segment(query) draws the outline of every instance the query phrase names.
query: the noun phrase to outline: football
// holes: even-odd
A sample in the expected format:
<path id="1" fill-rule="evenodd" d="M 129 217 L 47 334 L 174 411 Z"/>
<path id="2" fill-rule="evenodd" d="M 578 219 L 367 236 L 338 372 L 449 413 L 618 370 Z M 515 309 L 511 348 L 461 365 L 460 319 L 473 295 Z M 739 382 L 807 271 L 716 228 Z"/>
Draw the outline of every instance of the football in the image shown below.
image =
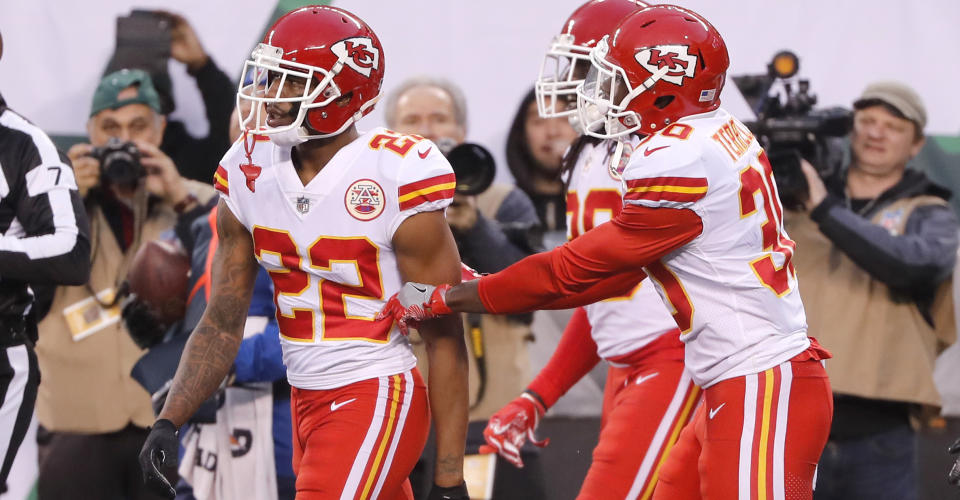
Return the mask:
<path id="1" fill-rule="evenodd" d="M 148 305 L 163 323 L 168 325 L 181 319 L 185 314 L 190 274 L 190 259 L 179 247 L 161 240 L 155 240 L 143 244 L 134 257 L 127 275 L 127 280 L 129 293 L 136 295 L 138 300 Z"/>

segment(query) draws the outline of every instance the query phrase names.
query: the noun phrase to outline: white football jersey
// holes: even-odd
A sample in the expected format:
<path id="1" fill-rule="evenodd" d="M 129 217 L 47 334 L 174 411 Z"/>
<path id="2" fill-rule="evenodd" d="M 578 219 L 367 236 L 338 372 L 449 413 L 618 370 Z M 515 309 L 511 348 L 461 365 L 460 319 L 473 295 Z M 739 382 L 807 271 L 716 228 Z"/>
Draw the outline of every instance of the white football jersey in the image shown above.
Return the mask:
<path id="1" fill-rule="evenodd" d="M 597 345 L 599 356 L 607 360 L 614 359 L 633 353 L 664 334 L 676 335 L 677 326 L 648 277 L 642 281 L 628 296 L 613 298 L 585 306 L 592 336 Z M 567 195 L 567 238 L 571 240 L 596 226 L 608 221 L 620 213 L 623 205 L 622 172 L 639 139 L 634 137 L 631 142 L 625 142 L 623 155 L 617 166 L 611 165 L 610 152 L 614 141 L 606 141 L 595 144 L 586 144 L 579 154 L 576 164 L 569 173 Z"/>
<path id="2" fill-rule="evenodd" d="M 747 128 L 723 109 L 684 118 L 639 144 L 624 172 L 625 202 L 650 207 L 693 209 L 703 222 L 702 233 L 689 243 L 646 268 L 682 332 L 681 340 L 686 343 L 685 362 L 697 384 L 705 388 L 721 380 L 769 369 L 804 351 L 809 345 L 805 315 L 791 258 L 795 246 L 784 230 L 781 209 L 771 168 L 764 152 Z"/>
<path id="3" fill-rule="evenodd" d="M 452 201 L 455 184 L 454 172 L 445 158 L 430 141 L 376 127 L 342 148 L 305 187 L 302 183 L 291 160 L 291 149 L 278 147 L 264 137 L 236 142 L 223 159 L 214 182 L 230 210 L 252 235 L 257 259 L 273 278 L 284 360 L 291 386 L 306 389 L 331 389 L 361 380 L 404 372 L 415 367 L 415 359 L 407 338 L 394 327 L 392 319 L 373 320 L 388 298 L 399 290 L 402 283 L 392 245 L 393 235 L 404 220 L 420 212 L 442 210 Z"/>

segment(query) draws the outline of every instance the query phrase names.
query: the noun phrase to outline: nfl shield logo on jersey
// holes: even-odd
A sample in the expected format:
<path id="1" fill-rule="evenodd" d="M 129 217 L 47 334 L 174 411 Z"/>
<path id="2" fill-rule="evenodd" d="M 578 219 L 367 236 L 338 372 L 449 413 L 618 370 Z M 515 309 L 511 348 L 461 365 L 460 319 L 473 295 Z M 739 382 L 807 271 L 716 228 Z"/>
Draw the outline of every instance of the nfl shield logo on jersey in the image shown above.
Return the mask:
<path id="1" fill-rule="evenodd" d="M 296 200 L 296 210 L 301 214 L 306 214 L 310 209 L 310 199 L 303 196 L 299 196 Z"/>
<path id="2" fill-rule="evenodd" d="M 364 221 L 372 220 L 381 214 L 384 208 L 384 201 L 383 190 L 379 184 L 372 180 L 368 179 L 361 179 L 350 185 L 345 194 L 345 206 L 350 215 L 359 220 Z"/>

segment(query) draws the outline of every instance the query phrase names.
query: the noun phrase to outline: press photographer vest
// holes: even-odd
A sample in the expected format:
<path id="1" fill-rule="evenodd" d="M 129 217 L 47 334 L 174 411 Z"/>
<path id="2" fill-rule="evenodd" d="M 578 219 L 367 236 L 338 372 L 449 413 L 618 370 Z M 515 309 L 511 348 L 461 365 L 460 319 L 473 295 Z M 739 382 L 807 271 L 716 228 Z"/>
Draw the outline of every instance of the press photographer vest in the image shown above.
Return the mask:
<path id="1" fill-rule="evenodd" d="M 785 222 L 788 233 L 797 244 L 794 260 L 799 278 L 799 287 L 806 312 L 809 336 L 817 338 L 835 357 L 825 363 L 834 392 L 868 398 L 910 402 L 940 406 L 940 397 L 932 378 L 936 356 L 956 338 L 952 300 L 952 278 L 938 285 L 934 301 L 929 311 L 936 328 L 929 326 L 913 298 L 895 292 L 863 270 L 821 233 L 816 223 L 803 213 L 786 212 Z M 902 235 L 912 211 L 919 206 L 948 205 L 943 199 L 932 196 L 919 196 L 894 201 L 873 215 L 870 222 L 887 227 L 893 234 Z"/>
<path id="2" fill-rule="evenodd" d="M 48 315 L 38 324 L 39 336 L 37 353 L 42 379 L 38 394 L 36 409 L 39 423 L 50 431 L 92 434 L 114 432 L 122 429 L 130 423 L 142 427 L 150 426 L 155 419 L 147 392 L 129 375 L 133 366 L 143 353 L 133 342 L 119 317 L 119 305 L 108 309 L 100 308 L 90 291 L 116 290 L 126 275 L 131 261 L 142 243 L 158 238 L 163 232 L 172 229 L 176 221 L 176 215 L 172 209 L 157 204 L 135 230 L 133 240 L 126 252 L 122 251 L 100 207 L 90 210 L 92 263 L 89 286 L 61 286 L 57 288 Z M 188 180 L 188 189 L 204 203 L 214 195 L 211 185 Z M 85 317 L 87 330 L 78 332 L 77 321 Z M 70 311 L 75 311 L 73 330 L 67 319 Z M 145 199 L 137 210 L 147 211 Z M 98 329 L 97 318 L 103 321 Z M 100 300 L 112 300 L 110 296 Z"/>

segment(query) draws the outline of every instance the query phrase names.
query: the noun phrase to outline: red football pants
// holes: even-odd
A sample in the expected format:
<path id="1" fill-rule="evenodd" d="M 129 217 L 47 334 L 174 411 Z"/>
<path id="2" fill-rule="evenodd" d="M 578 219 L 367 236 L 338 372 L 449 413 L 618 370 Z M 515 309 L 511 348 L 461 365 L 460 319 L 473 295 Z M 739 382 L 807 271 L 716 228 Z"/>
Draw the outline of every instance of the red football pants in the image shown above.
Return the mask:
<path id="1" fill-rule="evenodd" d="M 719 499 L 726 500 L 811 500 L 816 466 L 827 440 L 832 417 L 832 395 L 827 375 L 820 360 L 787 361 L 766 371 L 721 381 L 704 391 L 704 402 L 698 410 L 691 425 L 684 430 L 661 471 L 654 495 L 655 500 Z"/>
<path id="2" fill-rule="evenodd" d="M 291 402 L 293 433 L 293 468 L 296 475 L 297 500 L 324 500 L 333 499 L 356 500 L 376 499 L 395 500 L 413 500 L 413 495 L 407 478 L 419 458 L 427 438 L 430 415 L 425 385 L 418 371 L 414 371 L 357 382 L 337 389 L 317 391 L 291 388 Z"/>
<path id="3" fill-rule="evenodd" d="M 593 461 L 577 498 L 583 500 L 598 500 L 650 498 L 657 476 L 657 470 L 677 440 L 683 428 L 692 418 L 702 392 L 684 371 L 683 361 L 677 360 L 656 362 L 622 368 L 610 366 L 605 389 L 602 425 L 598 444 L 593 452 Z"/>

